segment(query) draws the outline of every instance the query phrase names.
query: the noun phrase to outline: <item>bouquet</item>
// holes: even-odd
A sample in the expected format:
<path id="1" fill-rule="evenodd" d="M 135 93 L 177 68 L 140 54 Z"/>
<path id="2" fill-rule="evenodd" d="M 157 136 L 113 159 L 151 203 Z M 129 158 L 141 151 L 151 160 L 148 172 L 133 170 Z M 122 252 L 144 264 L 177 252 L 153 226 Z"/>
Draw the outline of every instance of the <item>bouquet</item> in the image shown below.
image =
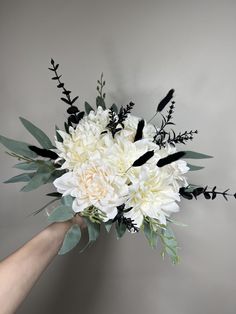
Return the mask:
<path id="1" fill-rule="evenodd" d="M 185 144 L 192 140 L 197 131 L 188 131 L 177 133 L 171 128 L 174 124 L 172 120 L 175 108 L 174 95 L 174 89 L 170 90 L 164 98 L 158 103 L 156 112 L 148 122 L 131 114 L 134 105 L 133 101 L 119 109 L 116 104 L 106 107 L 106 95 L 104 91 L 105 82 L 102 74 L 97 83 L 96 109 L 85 101 L 84 110 L 80 110 L 77 105 L 78 96 L 72 97 L 71 91 L 66 88 L 58 72 L 59 65 L 52 58 L 49 70 L 53 72 L 52 80 L 57 81 L 57 87 L 62 93 L 61 99 L 67 106 L 68 119 L 64 124 L 64 130 L 56 126 L 54 143 L 43 131 L 26 119 L 20 118 L 23 125 L 33 136 L 38 143 L 34 145 L 0 136 L 0 142 L 8 149 L 7 153 L 19 161 L 14 167 L 24 172 L 4 182 L 7 183 L 26 182 L 21 191 L 26 192 L 34 190 L 44 184 L 52 183 L 55 188 L 55 192 L 46 194 L 51 197 L 51 201 L 33 214 L 39 213 L 53 203 L 57 204 L 47 218 L 50 223 L 70 220 L 76 215 L 82 216 L 88 231 L 88 240 L 87 247 L 94 243 L 98 237 L 102 224 L 108 233 L 114 224 L 118 239 L 122 237 L 126 231 L 132 233 L 143 232 L 152 248 L 156 248 L 159 242 L 162 248 L 161 252 L 162 256 L 169 255 L 173 263 L 177 263 L 179 260 L 177 243 L 170 224 L 179 224 L 170 217 L 179 210 L 179 204 L 182 198 L 190 200 L 195 199 L 202 195 L 207 199 L 215 199 L 219 194 L 227 200 L 230 195 L 236 198 L 236 194 L 230 194 L 228 189 L 224 191 L 218 191 L 216 187 L 200 186 L 189 183 L 187 177 L 187 172 L 199 170 L 203 168 L 187 162 L 189 160 L 211 158 L 211 156 L 197 152 L 186 150 L 177 150 L 176 146 Z M 64 254 L 69 251 L 79 243 L 81 238 L 81 231 L 79 226 L 75 223 L 66 234 L 59 254 Z M 156 125 L 152 122 L 158 114 L 161 118 L 161 125 Z"/>

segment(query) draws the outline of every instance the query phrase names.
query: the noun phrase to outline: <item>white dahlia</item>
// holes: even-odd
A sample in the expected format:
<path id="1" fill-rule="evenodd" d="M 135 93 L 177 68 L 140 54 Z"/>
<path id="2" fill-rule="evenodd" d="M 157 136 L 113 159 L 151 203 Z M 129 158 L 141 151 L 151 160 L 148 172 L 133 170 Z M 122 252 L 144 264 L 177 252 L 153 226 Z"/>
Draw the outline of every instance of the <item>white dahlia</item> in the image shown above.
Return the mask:
<path id="1" fill-rule="evenodd" d="M 103 146 L 101 133 L 105 128 L 108 123 L 108 110 L 104 110 L 99 106 L 96 112 L 92 111 L 88 115 L 83 118 L 75 129 L 69 127 L 69 134 L 63 131 L 58 131 L 64 142 L 55 141 L 57 149 L 59 150 L 58 156 L 65 161 L 62 166 L 62 169 L 66 169 L 73 170 L 75 166 L 81 166 L 85 161 L 89 160 L 90 156 L 95 152 L 103 149 Z"/>
<path id="2" fill-rule="evenodd" d="M 107 215 L 104 221 L 106 221 L 115 217 L 117 213 L 117 207 L 126 201 L 128 193 L 128 187 L 125 183 L 125 179 L 119 176 L 117 176 L 113 169 L 105 164 L 102 160 L 86 162 L 79 167 L 74 171 L 68 172 L 54 181 L 54 184 L 58 191 L 58 192 L 63 194 L 63 196 L 68 195 L 74 196 L 73 207 L 74 212 L 80 212 L 92 205 L 99 209 Z"/>
<path id="3" fill-rule="evenodd" d="M 178 211 L 178 206 L 176 202 L 180 200 L 179 193 L 175 192 L 173 188 L 170 184 L 169 174 L 162 169 L 155 166 L 150 166 L 144 165 L 141 170 L 138 176 L 131 176 L 130 178 L 132 183 L 129 187 L 129 199 L 126 203 L 126 208 L 132 207 L 132 209 L 125 214 L 125 217 L 132 219 L 135 224 L 139 227 L 142 225 L 144 217 L 147 216 L 159 220 L 161 224 L 166 224 L 166 216 L 169 216 L 170 213 Z"/>

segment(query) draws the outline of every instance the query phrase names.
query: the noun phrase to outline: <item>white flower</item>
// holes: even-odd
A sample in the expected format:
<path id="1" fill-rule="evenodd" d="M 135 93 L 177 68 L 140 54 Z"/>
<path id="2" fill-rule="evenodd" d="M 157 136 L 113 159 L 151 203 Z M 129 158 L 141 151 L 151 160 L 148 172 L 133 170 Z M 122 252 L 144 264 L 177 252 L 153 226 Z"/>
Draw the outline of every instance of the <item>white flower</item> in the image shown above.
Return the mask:
<path id="1" fill-rule="evenodd" d="M 129 199 L 126 203 L 126 208 L 132 207 L 132 209 L 125 214 L 125 217 L 131 218 L 138 228 L 142 225 L 144 217 L 147 216 L 159 220 L 161 224 L 166 224 L 166 216 L 169 216 L 170 213 L 178 211 L 178 206 L 176 202 L 180 200 L 179 193 L 175 192 L 170 184 L 169 176 L 164 170 L 154 166 L 150 167 L 144 165 L 138 176 L 131 176 L 132 185 L 129 186 Z"/>
<path id="2" fill-rule="evenodd" d="M 73 210 L 76 212 L 80 212 L 92 205 L 99 209 L 106 214 L 106 221 L 115 217 L 117 213 L 117 207 L 126 201 L 128 192 L 128 187 L 125 183 L 125 179 L 115 174 L 112 168 L 108 166 L 101 160 L 94 161 L 91 161 L 83 164 L 74 171 L 70 171 L 54 181 L 54 184 L 60 194 L 61 192 L 64 196 L 68 194 L 75 198 L 73 202 Z"/>
<path id="3" fill-rule="evenodd" d="M 98 150 L 102 150 L 102 138 L 101 133 L 105 128 L 108 123 L 108 110 L 103 111 L 102 107 L 98 107 L 97 112 L 91 111 L 88 116 L 85 117 L 81 120 L 76 129 L 70 128 L 69 131 L 70 135 L 63 131 L 58 131 L 63 140 L 63 142 L 56 141 L 56 146 L 59 151 L 58 155 L 61 159 L 65 160 L 64 164 L 62 165 L 62 169 L 66 169 L 73 170 L 75 166 L 81 166 L 84 162 L 88 160 L 92 154 Z"/>
<path id="4" fill-rule="evenodd" d="M 182 175 L 185 174 L 189 171 L 189 167 L 187 166 L 187 162 L 181 159 L 164 166 L 165 173 L 166 172 L 170 176 L 171 180 L 171 184 L 172 184 L 175 191 L 178 192 L 181 187 L 186 187 L 188 184 L 186 178 Z M 177 151 L 176 147 L 170 146 L 172 145 L 167 144 L 164 148 L 161 148 L 158 152 L 158 158 L 156 158 L 156 162 L 157 162 L 159 158 L 163 158 L 167 156 L 176 152 Z"/>
<path id="5" fill-rule="evenodd" d="M 130 140 L 131 141 L 133 141 L 134 138 L 136 133 L 138 123 L 141 119 L 137 117 L 130 114 L 128 114 L 128 115 L 124 122 L 124 129 L 121 130 L 120 133 L 124 137 Z M 148 124 L 146 122 L 143 131 L 143 138 L 148 139 L 151 141 L 152 141 L 154 136 L 156 133 L 155 127 L 151 124 Z"/>

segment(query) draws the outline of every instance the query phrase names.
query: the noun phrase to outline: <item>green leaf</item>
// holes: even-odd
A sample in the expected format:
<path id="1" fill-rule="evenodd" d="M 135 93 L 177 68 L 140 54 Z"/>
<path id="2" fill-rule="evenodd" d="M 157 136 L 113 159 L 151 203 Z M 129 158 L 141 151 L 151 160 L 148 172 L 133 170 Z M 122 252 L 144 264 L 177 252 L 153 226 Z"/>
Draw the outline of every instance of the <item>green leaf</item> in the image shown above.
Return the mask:
<path id="1" fill-rule="evenodd" d="M 30 150 L 27 143 L 10 139 L 0 135 L 0 143 L 6 147 L 8 149 L 14 153 L 19 155 L 31 158 L 36 158 L 37 156 L 37 154 Z"/>
<path id="2" fill-rule="evenodd" d="M 80 227 L 76 224 L 72 226 L 66 234 L 61 248 L 60 249 L 58 253 L 58 255 L 62 255 L 65 254 L 71 250 L 80 242 L 81 236 L 81 232 Z"/>
<path id="3" fill-rule="evenodd" d="M 124 235 L 126 230 L 126 226 L 122 223 L 118 223 L 117 221 L 116 226 L 117 239 L 119 239 Z"/>
<path id="4" fill-rule="evenodd" d="M 206 168 L 202 166 L 198 166 L 187 163 L 187 166 L 190 168 L 189 171 L 195 171 L 200 170 Z"/>
<path id="5" fill-rule="evenodd" d="M 63 197 L 62 196 L 61 202 L 63 205 L 68 206 L 72 208 L 72 204 L 74 199 L 72 196 L 68 195 Z"/>
<path id="6" fill-rule="evenodd" d="M 42 211 L 47 207 L 53 203 L 60 199 L 61 198 L 56 198 L 50 201 L 42 207 L 41 208 L 37 210 L 32 213 L 34 215 L 36 215 Z"/>
<path id="7" fill-rule="evenodd" d="M 58 178 L 62 176 L 65 172 L 65 170 L 54 170 L 55 171 L 51 172 L 51 175 L 48 181 L 48 183 L 50 183 L 54 181 Z"/>
<path id="8" fill-rule="evenodd" d="M 80 252 L 82 252 L 88 247 L 94 243 L 97 239 L 100 233 L 100 224 L 91 222 L 90 218 L 84 217 L 83 218 L 87 226 L 88 233 L 89 239 L 87 244 L 86 245 Z"/>
<path id="9" fill-rule="evenodd" d="M 2 183 L 13 183 L 22 182 L 26 182 L 30 181 L 34 174 L 35 173 L 22 173 L 22 174 L 15 176 L 11 178 L 4 182 Z"/>
<path id="10" fill-rule="evenodd" d="M 143 230 L 146 237 L 151 248 L 153 248 L 153 249 L 157 247 L 158 235 L 152 228 L 150 224 L 146 221 L 144 221 L 143 225 L 144 229 Z"/>
<path id="11" fill-rule="evenodd" d="M 60 206 L 56 208 L 55 208 L 48 218 L 48 220 L 50 223 L 57 222 L 61 222 L 69 220 L 73 218 L 74 214 L 74 213 L 71 207 L 67 206 Z"/>
<path id="12" fill-rule="evenodd" d="M 94 111 L 94 110 L 91 105 L 87 102 L 85 100 L 85 105 L 84 103 L 85 107 L 85 111 L 87 115 L 91 112 L 89 111 Z"/>
<path id="13" fill-rule="evenodd" d="M 38 168 L 38 164 L 35 162 L 24 162 L 16 164 L 13 168 L 16 168 L 22 170 L 37 170 Z"/>
<path id="14" fill-rule="evenodd" d="M 195 159 L 202 159 L 213 158 L 213 156 L 211 156 L 204 154 L 192 151 L 184 151 L 185 154 L 183 158 L 186 159 L 186 158 Z"/>
<path id="15" fill-rule="evenodd" d="M 116 104 L 113 104 L 111 107 L 111 108 L 114 112 L 118 114 L 118 108 Z"/>
<path id="16" fill-rule="evenodd" d="M 50 172 L 50 169 L 45 167 L 40 167 L 32 178 L 28 183 L 28 184 L 21 189 L 21 191 L 28 192 L 38 188 L 39 187 L 44 184 L 48 183 L 48 181 L 51 176 L 52 169 Z"/>
<path id="17" fill-rule="evenodd" d="M 51 141 L 48 137 L 44 132 L 29 121 L 21 117 L 20 118 L 20 119 L 25 128 L 30 132 L 33 137 L 35 137 L 35 138 L 42 147 L 46 149 L 50 149 L 55 148 Z"/>
<path id="18" fill-rule="evenodd" d="M 56 125 L 55 127 L 56 133 L 56 137 L 58 142 L 63 142 L 63 138 L 61 136 L 58 131 L 60 130 Z"/>
<path id="19" fill-rule="evenodd" d="M 163 253 L 162 251 L 163 258 L 165 254 L 169 255 L 173 264 L 177 264 L 179 262 L 179 258 L 177 250 L 178 250 L 178 247 L 176 239 L 173 232 L 169 226 L 166 226 L 166 229 L 162 231 L 162 234 L 160 234 L 162 240 L 163 248 Z"/>
<path id="20" fill-rule="evenodd" d="M 104 111 L 106 108 L 105 102 L 103 98 L 101 96 L 97 96 L 96 99 L 96 103 L 97 109 L 100 105 L 103 109 Z"/>
<path id="21" fill-rule="evenodd" d="M 111 229 L 113 224 L 113 220 L 110 220 L 106 222 L 105 221 L 104 225 L 107 232 L 108 233 L 109 233 Z"/>

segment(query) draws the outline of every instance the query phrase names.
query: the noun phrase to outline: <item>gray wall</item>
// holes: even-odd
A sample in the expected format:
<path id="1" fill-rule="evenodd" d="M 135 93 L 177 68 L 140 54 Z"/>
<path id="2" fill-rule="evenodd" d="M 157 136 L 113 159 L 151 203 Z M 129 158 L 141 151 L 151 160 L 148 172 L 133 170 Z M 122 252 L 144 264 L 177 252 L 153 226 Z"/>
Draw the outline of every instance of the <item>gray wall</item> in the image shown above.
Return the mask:
<path id="1" fill-rule="evenodd" d="M 86 100 L 93 102 L 96 95 L 96 80 L 103 70 L 108 84 L 108 98 L 110 102 L 126 103 L 132 99 L 136 102 L 135 113 L 150 118 L 158 100 L 173 86 L 176 90 L 176 110 L 175 119 L 178 130 L 199 129 L 199 134 L 189 148 L 214 155 L 214 159 L 199 163 L 206 166 L 205 170 L 191 175 L 191 181 L 212 186 L 216 184 L 222 189 L 230 187 L 236 189 L 235 174 L 236 169 L 235 128 L 236 10 L 236 1 L 187 1 L 83 0 L 53 1 L 37 0 L 5 1 L 1 0 L 0 24 L 1 55 L 0 62 L 0 91 L 1 99 L 0 134 L 30 142 L 31 138 L 19 123 L 18 117 L 23 116 L 39 125 L 53 138 L 55 122 L 61 126 L 65 118 L 65 105 L 59 101 L 59 95 L 47 69 L 51 55 L 59 62 L 66 82 L 72 90 L 80 95 L 81 104 Z M 80 255 L 77 249 L 63 257 L 57 257 L 44 274 L 18 312 L 22 314 L 56 313 L 149 314 L 197 314 L 236 313 L 235 251 L 236 223 L 236 212 L 234 199 L 228 202 L 220 199 L 213 201 L 183 201 L 181 212 L 174 217 L 189 227 L 176 227 L 175 231 L 180 243 L 182 260 L 180 266 L 172 266 L 168 260 L 163 262 L 158 252 L 151 250 L 142 235 L 135 236 L 127 234 L 122 240 L 116 241 L 114 233 L 110 236 L 103 235 L 93 247 Z M 44 192 L 49 191 L 46 187 L 29 194 L 19 193 L 20 185 L 1 185 L 0 258 L 5 257 L 47 225 L 45 216 L 30 217 L 26 216 L 45 202 Z M 1 182 L 18 172 L 10 167 L 15 163 L 1 150 Z"/>

